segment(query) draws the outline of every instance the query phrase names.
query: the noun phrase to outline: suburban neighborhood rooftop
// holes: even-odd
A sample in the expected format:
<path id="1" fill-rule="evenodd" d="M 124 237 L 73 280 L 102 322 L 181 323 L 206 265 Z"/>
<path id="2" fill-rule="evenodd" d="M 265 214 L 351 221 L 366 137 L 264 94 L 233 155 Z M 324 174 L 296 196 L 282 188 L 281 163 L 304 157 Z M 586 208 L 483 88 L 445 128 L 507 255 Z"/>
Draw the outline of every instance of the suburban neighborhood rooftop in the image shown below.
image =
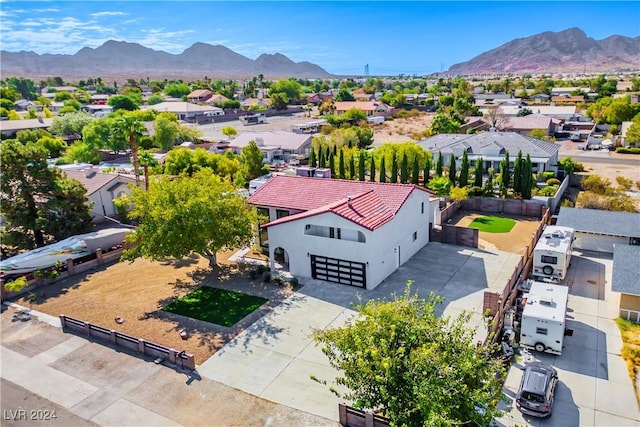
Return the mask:
<path id="1" fill-rule="evenodd" d="M 566 207 L 562 207 L 559 213 L 556 225 L 570 227 L 577 231 L 598 234 L 604 234 L 616 236 L 631 237 L 640 237 L 640 213 L 619 212 L 591 209 L 583 209 Z"/>

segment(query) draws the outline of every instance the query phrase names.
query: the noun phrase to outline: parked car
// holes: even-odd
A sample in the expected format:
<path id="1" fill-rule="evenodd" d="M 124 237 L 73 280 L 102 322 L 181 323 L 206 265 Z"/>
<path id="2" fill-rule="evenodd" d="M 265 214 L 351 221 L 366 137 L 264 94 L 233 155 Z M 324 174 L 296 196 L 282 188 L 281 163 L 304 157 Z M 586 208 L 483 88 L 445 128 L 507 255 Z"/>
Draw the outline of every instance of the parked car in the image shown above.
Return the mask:
<path id="1" fill-rule="evenodd" d="M 557 370 L 550 365 L 542 362 L 533 362 L 526 365 L 516 398 L 516 406 L 519 411 L 526 415 L 538 417 L 547 417 L 551 416 L 555 390 L 558 380 Z"/>

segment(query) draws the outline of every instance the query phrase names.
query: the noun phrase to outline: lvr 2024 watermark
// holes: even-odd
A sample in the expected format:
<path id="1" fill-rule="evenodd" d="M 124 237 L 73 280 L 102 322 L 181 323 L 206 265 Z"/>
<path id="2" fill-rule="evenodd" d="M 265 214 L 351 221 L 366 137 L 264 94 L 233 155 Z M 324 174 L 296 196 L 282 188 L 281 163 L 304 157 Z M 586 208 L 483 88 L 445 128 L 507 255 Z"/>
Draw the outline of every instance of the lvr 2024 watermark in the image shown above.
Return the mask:
<path id="1" fill-rule="evenodd" d="M 38 410 L 16 409 L 2 409 L 2 420 L 11 421 L 18 421 L 22 420 L 31 421 L 44 421 L 53 420 L 57 419 L 56 410 Z"/>

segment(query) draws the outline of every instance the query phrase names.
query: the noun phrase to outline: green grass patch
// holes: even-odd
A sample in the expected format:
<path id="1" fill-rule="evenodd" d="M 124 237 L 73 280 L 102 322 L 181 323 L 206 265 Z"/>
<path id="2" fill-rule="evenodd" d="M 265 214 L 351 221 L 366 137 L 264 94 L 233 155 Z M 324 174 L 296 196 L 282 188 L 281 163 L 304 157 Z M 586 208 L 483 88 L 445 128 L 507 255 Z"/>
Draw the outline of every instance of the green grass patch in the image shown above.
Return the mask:
<path id="1" fill-rule="evenodd" d="M 233 325 L 268 301 L 267 299 L 242 293 L 203 286 L 189 293 L 165 307 L 162 309 L 165 311 L 220 325 L 229 327 Z"/>
<path id="2" fill-rule="evenodd" d="M 514 227 L 517 222 L 513 219 L 495 216 L 484 216 L 476 218 L 470 223 L 468 227 L 472 228 L 476 228 L 481 231 L 493 233 L 505 233 L 510 231 Z"/>

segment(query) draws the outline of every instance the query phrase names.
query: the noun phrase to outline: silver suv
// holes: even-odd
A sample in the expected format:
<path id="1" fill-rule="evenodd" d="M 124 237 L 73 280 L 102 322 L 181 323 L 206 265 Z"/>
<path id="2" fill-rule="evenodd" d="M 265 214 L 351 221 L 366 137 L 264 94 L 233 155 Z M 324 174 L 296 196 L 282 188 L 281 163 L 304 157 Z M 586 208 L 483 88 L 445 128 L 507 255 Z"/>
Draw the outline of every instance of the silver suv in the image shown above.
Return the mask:
<path id="1" fill-rule="evenodd" d="M 558 381 L 558 375 L 556 369 L 546 363 L 540 362 L 527 363 L 516 397 L 516 406 L 518 410 L 524 414 L 537 417 L 547 417 L 551 415 L 554 398 L 555 387 Z"/>

